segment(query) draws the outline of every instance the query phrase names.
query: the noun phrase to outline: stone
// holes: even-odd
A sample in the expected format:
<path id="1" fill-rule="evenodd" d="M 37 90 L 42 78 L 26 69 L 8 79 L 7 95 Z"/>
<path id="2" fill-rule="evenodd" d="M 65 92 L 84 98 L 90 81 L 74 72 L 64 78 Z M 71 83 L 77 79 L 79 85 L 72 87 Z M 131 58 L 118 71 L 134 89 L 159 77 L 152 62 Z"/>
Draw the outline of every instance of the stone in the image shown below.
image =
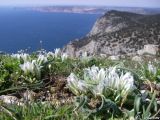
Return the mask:
<path id="1" fill-rule="evenodd" d="M 138 55 L 143 55 L 145 53 L 143 49 L 139 50 L 137 52 Z"/>
<path id="2" fill-rule="evenodd" d="M 100 57 L 105 58 L 108 56 L 105 54 L 100 54 Z"/>
<path id="3" fill-rule="evenodd" d="M 21 103 L 19 99 L 17 97 L 13 96 L 6 95 L 2 95 L 1 97 L 0 95 L 0 99 L 3 103 L 7 104 L 11 105 L 10 104 L 23 105 L 23 103 Z"/>
<path id="4" fill-rule="evenodd" d="M 28 90 L 25 92 L 24 92 L 22 96 L 23 96 L 23 100 L 28 101 L 34 101 L 35 97 L 36 97 L 36 93 L 32 91 Z"/>
<path id="5" fill-rule="evenodd" d="M 157 54 L 159 50 L 159 46 L 158 45 L 148 44 L 149 45 L 144 45 L 144 51 L 149 54 L 154 55 L 156 55 Z"/>
<path id="6" fill-rule="evenodd" d="M 66 52 L 64 53 L 68 53 L 66 54 L 72 58 L 75 57 L 75 48 L 74 47 L 71 43 L 69 44 L 62 50 Z"/>
<path id="7" fill-rule="evenodd" d="M 108 59 L 113 60 L 119 60 L 120 59 L 119 56 L 109 56 Z"/>
<path id="8" fill-rule="evenodd" d="M 148 54 L 153 55 L 157 55 L 159 51 L 159 45 L 149 44 L 145 45 L 144 44 L 144 49 L 139 50 L 136 52 L 140 55 Z"/>
<path id="9" fill-rule="evenodd" d="M 143 59 L 139 56 L 135 56 L 132 58 L 132 62 L 133 61 L 141 62 L 142 60 Z"/>

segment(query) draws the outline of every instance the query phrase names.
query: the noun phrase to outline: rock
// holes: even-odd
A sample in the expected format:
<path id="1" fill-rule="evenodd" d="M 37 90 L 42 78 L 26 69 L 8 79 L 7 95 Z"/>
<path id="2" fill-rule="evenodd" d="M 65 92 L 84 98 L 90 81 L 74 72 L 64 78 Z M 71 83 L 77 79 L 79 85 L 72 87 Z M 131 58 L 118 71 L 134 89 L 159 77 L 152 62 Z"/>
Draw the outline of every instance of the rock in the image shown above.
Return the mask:
<path id="1" fill-rule="evenodd" d="M 120 55 L 120 59 L 125 59 L 127 57 L 124 55 Z"/>
<path id="2" fill-rule="evenodd" d="M 119 60 L 120 59 L 119 56 L 109 56 L 108 59 L 113 60 Z"/>
<path id="3" fill-rule="evenodd" d="M 137 52 L 138 55 L 143 55 L 145 53 L 143 49 L 139 50 Z"/>
<path id="4" fill-rule="evenodd" d="M 149 54 L 154 55 L 158 54 L 159 48 L 159 46 L 158 45 L 148 44 L 149 45 L 144 45 L 144 52 Z"/>
<path id="5" fill-rule="evenodd" d="M 20 101 L 17 97 L 13 96 L 6 95 L 2 95 L 1 97 L 0 95 L 0 99 L 3 103 L 8 104 L 10 104 L 23 105 L 22 101 L 21 103 Z"/>
<path id="6" fill-rule="evenodd" d="M 100 57 L 105 58 L 108 56 L 105 54 L 100 54 Z"/>
<path id="7" fill-rule="evenodd" d="M 141 62 L 142 60 L 143 59 L 139 56 L 135 56 L 132 58 L 132 62 L 133 61 Z"/>
<path id="8" fill-rule="evenodd" d="M 95 55 L 98 44 L 97 45 L 95 41 L 90 41 L 87 45 L 79 49 L 79 51 L 76 51 L 76 57 L 78 57 L 85 53 L 86 51 L 88 55 L 88 56 Z"/>
<path id="9" fill-rule="evenodd" d="M 139 50 L 136 52 L 140 55 L 148 54 L 151 55 L 157 55 L 159 51 L 159 45 L 149 44 L 145 45 L 144 44 L 144 49 Z"/>
<path id="10" fill-rule="evenodd" d="M 36 97 L 36 93 L 32 91 L 28 90 L 24 92 L 22 96 L 23 96 L 23 100 L 26 101 L 34 101 Z"/>
<path id="11" fill-rule="evenodd" d="M 72 58 L 75 57 L 75 48 L 71 43 L 69 44 L 66 46 L 65 45 L 65 49 L 64 47 L 62 51 L 65 51 L 65 53 L 68 53 L 66 54 Z"/>

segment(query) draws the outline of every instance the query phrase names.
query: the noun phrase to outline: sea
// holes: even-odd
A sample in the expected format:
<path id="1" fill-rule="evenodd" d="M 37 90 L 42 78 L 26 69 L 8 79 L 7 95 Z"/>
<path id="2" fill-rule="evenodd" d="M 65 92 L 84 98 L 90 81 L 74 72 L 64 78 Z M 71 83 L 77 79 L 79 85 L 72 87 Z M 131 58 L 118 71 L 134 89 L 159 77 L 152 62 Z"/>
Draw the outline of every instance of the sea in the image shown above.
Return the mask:
<path id="1" fill-rule="evenodd" d="M 23 50 L 27 52 L 31 52 L 36 51 L 40 49 L 44 49 L 48 51 L 52 51 L 56 48 L 62 48 L 68 43 L 73 40 L 81 38 L 85 36 L 91 29 L 95 22 L 101 15 L 99 14 L 88 14 L 64 13 L 60 13 L 42 12 L 24 9 L 12 8 L 0 8 L 0 51 L 2 51 L 8 53 L 15 53 L 18 51 Z"/>

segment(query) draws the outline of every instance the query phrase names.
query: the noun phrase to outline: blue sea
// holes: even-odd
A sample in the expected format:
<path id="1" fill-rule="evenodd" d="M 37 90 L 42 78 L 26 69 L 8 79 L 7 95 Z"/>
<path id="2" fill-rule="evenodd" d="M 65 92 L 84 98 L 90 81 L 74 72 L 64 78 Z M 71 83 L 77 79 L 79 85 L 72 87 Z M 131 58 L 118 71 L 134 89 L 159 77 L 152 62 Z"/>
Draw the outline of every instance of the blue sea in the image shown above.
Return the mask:
<path id="1" fill-rule="evenodd" d="M 48 51 L 52 51 L 56 48 L 61 48 L 72 40 L 83 37 L 84 36 L 88 33 L 97 19 L 101 15 L 97 14 L 83 14 L 61 13 L 51 13 L 41 12 L 29 10 L 22 9 L 8 8 L 0 8 L 0 51 L 2 51 L 10 53 L 14 53 L 22 49 L 23 50 L 27 49 L 29 53 L 30 52 L 34 51 L 39 50 L 41 46 L 40 41 L 42 41 L 42 48 L 47 50 Z"/>

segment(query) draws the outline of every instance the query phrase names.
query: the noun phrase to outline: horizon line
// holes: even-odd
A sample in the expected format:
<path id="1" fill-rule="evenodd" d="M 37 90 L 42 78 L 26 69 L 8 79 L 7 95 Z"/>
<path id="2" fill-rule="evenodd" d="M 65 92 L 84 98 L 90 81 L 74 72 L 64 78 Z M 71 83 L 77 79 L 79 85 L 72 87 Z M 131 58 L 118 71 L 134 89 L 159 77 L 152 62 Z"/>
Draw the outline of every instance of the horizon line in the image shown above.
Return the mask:
<path id="1" fill-rule="evenodd" d="M 112 5 L 114 6 L 110 5 L 66 5 L 58 4 L 56 5 L 0 5 L 0 7 L 15 7 L 19 8 L 32 7 L 66 7 L 64 6 L 69 7 L 74 7 L 72 6 L 79 7 L 115 7 L 130 8 L 147 8 L 160 9 L 160 7 L 146 6 L 126 6 Z"/>

